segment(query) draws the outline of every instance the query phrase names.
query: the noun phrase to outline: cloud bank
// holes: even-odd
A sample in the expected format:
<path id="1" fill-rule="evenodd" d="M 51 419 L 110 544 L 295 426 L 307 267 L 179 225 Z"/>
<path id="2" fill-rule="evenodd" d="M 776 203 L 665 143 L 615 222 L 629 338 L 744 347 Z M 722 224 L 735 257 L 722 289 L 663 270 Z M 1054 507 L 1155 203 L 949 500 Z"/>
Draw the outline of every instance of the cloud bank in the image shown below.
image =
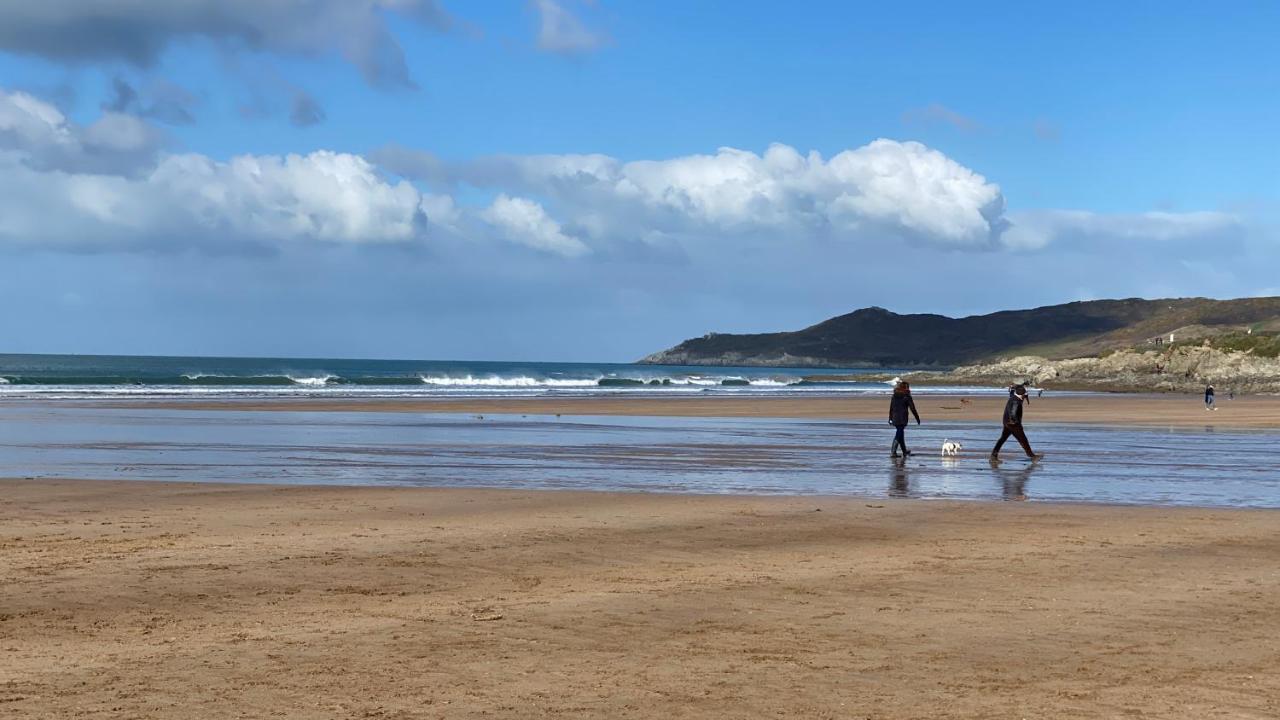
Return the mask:
<path id="1" fill-rule="evenodd" d="M 450 163 L 423 151 L 391 146 L 366 156 L 324 150 L 288 155 L 243 155 L 224 160 L 172 150 L 167 135 L 141 118 L 109 109 L 89 125 L 80 125 L 34 95 L 0 90 L 0 244 L 97 251 L 194 248 L 219 252 L 254 251 L 290 243 L 469 245 L 496 248 L 515 245 L 567 261 L 659 251 L 695 254 L 750 248 L 779 253 L 828 244 L 877 253 L 901 245 L 962 253 L 1037 252 L 1052 248 L 1103 253 L 1153 246 L 1191 251 L 1211 238 L 1220 250 L 1243 241 L 1243 224 L 1233 215 L 1219 212 L 1107 214 L 1060 210 L 1007 211 L 1001 187 L 942 153 L 918 143 L 882 139 L 826 157 L 778 143 L 759 153 L 727 147 L 709 154 L 627 161 L 601 154 L 494 156 Z M 300 96 L 294 121 L 306 125 L 319 111 Z M 117 99 L 128 105 L 132 96 L 122 91 Z"/>
<path id="2" fill-rule="evenodd" d="M 640 239 L 656 234 L 692 240 L 712 236 L 772 235 L 780 238 L 810 236 L 853 242 L 895 238 L 952 248 L 987 249 L 997 246 L 1005 226 L 1004 199 L 998 186 L 939 152 L 917 143 L 881 139 L 826 159 L 814 151 L 804 156 L 790 146 L 775 143 L 762 154 L 725 147 L 713 154 L 627 162 L 603 155 L 502 156 L 449 165 L 429 154 L 390 147 L 373 154 L 374 159 L 395 173 L 444 187 L 461 184 L 545 198 L 584 241 Z"/>

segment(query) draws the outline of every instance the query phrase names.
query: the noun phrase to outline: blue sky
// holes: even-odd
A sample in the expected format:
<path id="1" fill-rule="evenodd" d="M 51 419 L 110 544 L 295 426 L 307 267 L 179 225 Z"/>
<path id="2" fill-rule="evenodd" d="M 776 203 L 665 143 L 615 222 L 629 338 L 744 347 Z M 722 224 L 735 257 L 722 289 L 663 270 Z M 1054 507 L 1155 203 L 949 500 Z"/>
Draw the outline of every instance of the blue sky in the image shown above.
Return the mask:
<path id="1" fill-rule="evenodd" d="M 1280 6 L 1269 3 L 1005 3 L 979 9 L 942 2 L 896 6 L 844 3 L 370 0 L 366 3 L 179 0 L 121 6 L 102 0 L 49 0 L 36 7 L 0 4 L 0 101 L 0 162 L 11 163 L 8 222 L 0 222 L 0 259 L 7 268 L 0 301 L 28 310 L 0 321 L 1 351 L 257 354 L 624 361 L 705 331 L 762 331 L 800 327 L 864 305 L 959 314 L 1108 296 L 1242 296 L 1277 292 L 1280 94 Z"/>

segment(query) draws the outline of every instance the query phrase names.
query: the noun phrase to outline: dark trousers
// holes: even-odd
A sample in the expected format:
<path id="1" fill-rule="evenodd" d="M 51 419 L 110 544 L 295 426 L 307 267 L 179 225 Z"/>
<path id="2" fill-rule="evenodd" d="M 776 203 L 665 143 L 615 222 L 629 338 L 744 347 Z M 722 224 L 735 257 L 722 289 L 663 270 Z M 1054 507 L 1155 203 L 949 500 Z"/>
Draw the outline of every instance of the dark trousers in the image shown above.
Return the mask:
<path id="1" fill-rule="evenodd" d="M 1008 440 L 1010 436 L 1016 438 L 1024 450 L 1027 456 L 1033 457 L 1034 455 L 1024 431 L 1020 424 L 1005 424 L 1001 435 L 991 453 L 994 456 L 998 455 L 1004 443 Z"/>
<path id="2" fill-rule="evenodd" d="M 899 446 L 901 448 L 904 455 L 908 452 L 905 443 L 905 430 L 906 424 L 902 425 L 895 425 L 896 431 L 894 440 L 891 449 L 891 454 L 897 454 Z"/>

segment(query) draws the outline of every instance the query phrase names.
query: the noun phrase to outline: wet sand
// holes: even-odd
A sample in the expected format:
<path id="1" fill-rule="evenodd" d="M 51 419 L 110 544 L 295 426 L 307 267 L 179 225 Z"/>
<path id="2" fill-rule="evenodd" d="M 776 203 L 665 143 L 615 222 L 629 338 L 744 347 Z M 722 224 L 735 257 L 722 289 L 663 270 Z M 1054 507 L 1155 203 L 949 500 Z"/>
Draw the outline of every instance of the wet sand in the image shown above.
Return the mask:
<path id="1" fill-rule="evenodd" d="M 60 481 L 0 481 L 0 716 L 23 718 L 438 718 L 473 717 L 711 718 L 1276 717 L 1280 715 L 1280 514 L 1274 511 L 598 493 Z"/>
<path id="2" fill-rule="evenodd" d="M 425 399 L 305 399 L 148 401 L 116 404 L 122 407 L 148 407 L 274 411 L 317 411 L 438 413 L 606 415 L 704 417 L 747 417 L 877 419 L 887 417 L 888 396 L 822 396 L 806 397 L 700 397 L 676 396 L 661 398 L 628 396 L 608 397 L 576 397 Z M 1280 428 L 1280 396 L 1246 396 L 1231 400 L 1220 398 L 1217 411 L 1206 411 L 1200 396 L 1174 395 L 1049 395 L 1034 399 L 1026 411 L 1026 422 L 1114 424 L 1175 427 Z M 918 393 L 914 398 L 925 420 L 999 420 L 1005 400 L 1003 396 L 953 396 Z"/>

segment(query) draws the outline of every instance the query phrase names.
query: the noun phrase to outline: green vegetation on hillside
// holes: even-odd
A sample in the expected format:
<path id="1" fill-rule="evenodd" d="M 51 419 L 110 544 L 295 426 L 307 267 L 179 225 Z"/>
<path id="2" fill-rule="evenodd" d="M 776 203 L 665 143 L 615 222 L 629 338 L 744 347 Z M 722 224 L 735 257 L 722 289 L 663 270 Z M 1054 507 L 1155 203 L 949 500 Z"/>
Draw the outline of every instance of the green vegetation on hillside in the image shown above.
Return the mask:
<path id="1" fill-rule="evenodd" d="M 1257 356 L 1273 358 L 1280 357 L 1280 333 L 1233 333 L 1214 337 L 1208 341 L 1211 347 L 1221 350 L 1228 351 L 1247 352 Z M 1170 347 L 1181 347 L 1201 345 L 1206 341 L 1198 339 L 1190 339 L 1184 342 L 1177 342 Z"/>

